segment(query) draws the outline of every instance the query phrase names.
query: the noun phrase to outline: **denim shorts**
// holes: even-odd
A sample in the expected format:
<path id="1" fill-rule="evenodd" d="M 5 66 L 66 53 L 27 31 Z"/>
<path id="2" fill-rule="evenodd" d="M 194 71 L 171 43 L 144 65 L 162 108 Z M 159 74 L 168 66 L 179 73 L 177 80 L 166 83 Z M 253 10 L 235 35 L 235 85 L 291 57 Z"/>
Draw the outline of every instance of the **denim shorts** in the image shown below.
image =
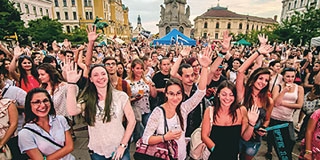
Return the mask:
<path id="1" fill-rule="evenodd" d="M 261 146 L 261 142 L 245 141 L 242 139 L 240 139 L 240 152 L 243 153 L 244 153 L 250 156 L 255 156 L 259 150 L 260 146 Z"/>

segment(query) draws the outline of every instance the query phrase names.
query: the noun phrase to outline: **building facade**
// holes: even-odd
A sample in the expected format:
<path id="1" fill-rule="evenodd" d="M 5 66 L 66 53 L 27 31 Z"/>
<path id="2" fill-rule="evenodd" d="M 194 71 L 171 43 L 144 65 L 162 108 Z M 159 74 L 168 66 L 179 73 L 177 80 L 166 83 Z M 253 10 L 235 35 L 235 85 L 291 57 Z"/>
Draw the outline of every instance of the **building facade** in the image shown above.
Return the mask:
<path id="1" fill-rule="evenodd" d="M 164 5 L 166 6 L 161 5 L 160 19 L 159 24 L 156 25 L 159 27 L 159 36 L 162 37 L 166 35 L 168 33 L 174 28 L 178 30 L 187 36 L 190 37 L 191 29 L 192 25 L 190 19 L 189 21 L 190 13 L 190 7 L 188 4 L 186 8 L 186 0 L 164 0 Z"/>
<path id="2" fill-rule="evenodd" d="M 51 0 L 12 0 L 14 1 L 16 9 L 22 13 L 21 18 L 25 23 L 24 23 L 26 27 L 28 26 L 28 22 L 36 19 L 44 17 L 42 16 L 47 16 L 50 18 L 52 18 L 53 17 L 52 12 L 52 4 Z"/>
<path id="3" fill-rule="evenodd" d="M 200 16 L 196 17 L 194 20 L 194 27 L 193 32 L 191 37 L 197 38 L 208 37 L 211 39 L 222 39 L 223 31 L 227 30 L 235 35 L 242 34 L 246 34 L 253 30 L 261 30 L 267 26 L 277 23 L 275 15 L 274 19 L 270 18 L 264 18 L 253 16 L 237 14 L 237 13 L 230 11 L 224 7 L 220 7 L 218 3 L 218 5 L 209 9 L 204 13 Z"/>
<path id="4" fill-rule="evenodd" d="M 100 22 L 105 22 L 109 25 L 104 30 L 104 34 L 108 37 L 112 37 L 116 36 L 125 39 L 129 39 L 130 35 L 130 32 L 128 16 L 129 9 L 124 5 L 123 5 L 121 0 L 53 0 L 53 19 L 56 19 L 63 24 L 63 30 L 69 34 L 73 29 L 80 27 L 85 27 L 89 24 L 93 24 L 96 18 L 101 18 Z"/>
<path id="5" fill-rule="evenodd" d="M 307 10 L 307 8 L 311 8 L 309 7 L 316 8 L 320 8 L 320 0 L 282 0 L 282 8 L 280 20 L 283 21 L 288 19 L 293 15 L 295 14 L 295 11 L 299 12 L 303 12 Z"/>

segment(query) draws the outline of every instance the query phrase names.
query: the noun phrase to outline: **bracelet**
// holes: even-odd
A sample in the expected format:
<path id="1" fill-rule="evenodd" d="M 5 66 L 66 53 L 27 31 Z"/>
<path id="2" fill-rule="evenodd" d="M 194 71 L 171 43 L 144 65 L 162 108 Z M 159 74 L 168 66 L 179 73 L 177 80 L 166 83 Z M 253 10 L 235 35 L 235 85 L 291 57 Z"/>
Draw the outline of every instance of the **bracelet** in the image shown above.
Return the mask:
<path id="1" fill-rule="evenodd" d="M 77 85 L 77 83 L 75 82 L 67 82 L 68 84 L 72 84 Z"/>
<path id="2" fill-rule="evenodd" d="M 210 150 L 212 153 L 214 150 L 215 146 L 213 146 Z"/>
<path id="3" fill-rule="evenodd" d="M 305 153 L 306 154 L 312 154 L 312 151 L 311 150 L 307 150 L 306 148 Z"/>
<path id="4" fill-rule="evenodd" d="M 220 51 L 219 53 L 223 55 L 226 55 L 227 53 L 228 52 L 224 52 Z"/>
<path id="5" fill-rule="evenodd" d="M 120 146 L 124 148 L 127 148 L 127 145 L 121 143 Z"/>
<path id="6" fill-rule="evenodd" d="M 44 154 L 43 159 L 43 160 L 47 160 L 47 158 Z"/>
<path id="7" fill-rule="evenodd" d="M 162 137 L 163 142 L 165 142 L 165 139 L 163 134 Z"/>
<path id="8" fill-rule="evenodd" d="M 249 126 L 254 127 L 256 125 L 253 125 L 249 122 L 248 121 Z"/>
<path id="9" fill-rule="evenodd" d="M 256 51 L 260 57 L 261 54 L 257 49 Z"/>
<path id="10" fill-rule="evenodd" d="M 222 58 L 225 58 L 225 55 L 221 54 L 222 53 L 218 53 L 218 56 Z"/>

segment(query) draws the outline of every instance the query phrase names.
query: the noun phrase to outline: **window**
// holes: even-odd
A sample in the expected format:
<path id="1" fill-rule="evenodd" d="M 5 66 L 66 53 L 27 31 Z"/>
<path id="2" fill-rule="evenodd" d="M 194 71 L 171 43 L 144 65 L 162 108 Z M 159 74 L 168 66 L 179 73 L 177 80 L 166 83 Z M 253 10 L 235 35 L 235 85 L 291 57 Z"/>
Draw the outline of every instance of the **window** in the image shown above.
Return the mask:
<path id="1" fill-rule="evenodd" d="M 246 29 L 248 30 L 249 29 L 249 25 L 248 23 Z"/>
<path id="2" fill-rule="evenodd" d="M 86 7 L 91 6 L 91 0 L 84 0 L 84 6 Z"/>
<path id="3" fill-rule="evenodd" d="M 219 33 L 215 33 L 215 39 L 218 39 L 219 37 Z"/>
<path id="4" fill-rule="evenodd" d="M 37 16 L 37 13 L 36 8 L 37 7 L 33 6 L 33 11 L 35 16 Z"/>
<path id="5" fill-rule="evenodd" d="M 216 23 L 216 28 L 219 29 L 219 22 Z"/>
<path id="6" fill-rule="evenodd" d="M 60 17 L 60 13 L 58 12 L 56 12 L 57 19 L 60 20 L 61 18 Z"/>
<path id="7" fill-rule="evenodd" d="M 87 20 L 92 19 L 93 19 L 93 15 L 92 12 L 86 12 L 86 18 Z"/>
<path id="8" fill-rule="evenodd" d="M 260 26 L 260 30 L 264 29 L 262 28 L 264 27 Z"/>
<path id="9" fill-rule="evenodd" d="M 179 28 L 179 31 L 182 33 L 184 33 L 184 29 L 181 25 Z"/>
<path id="10" fill-rule="evenodd" d="M 207 38 L 207 33 L 203 33 L 203 38 Z"/>
<path id="11" fill-rule="evenodd" d="M 67 33 L 70 33 L 70 31 L 71 33 L 70 26 L 66 26 Z"/>
<path id="12" fill-rule="evenodd" d="M 231 24 L 230 21 L 227 25 L 227 29 L 231 29 Z"/>
<path id="13" fill-rule="evenodd" d="M 297 6 L 297 1 L 295 1 L 294 4 L 294 10 Z"/>
<path id="14" fill-rule="evenodd" d="M 30 13 L 29 8 L 27 4 L 25 4 L 26 13 L 29 14 Z"/>
<path id="15" fill-rule="evenodd" d="M 76 20 L 77 20 L 77 13 L 75 12 L 73 12 L 73 19 Z"/>
<path id="16" fill-rule="evenodd" d="M 85 12 L 86 18 L 88 21 L 89 17 L 89 12 Z"/>
<path id="17" fill-rule="evenodd" d="M 67 7 L 67 1 L 65 0 L 63 0 L 63 6 L 66 7 Z"/>
<path id="18" fill-rule="evenodd" d="M 58 7 L 59 5 L 58 0 L 53 1 L 55 2 L 55 7 Z"/>
<path id="19" fill-rule="evenodd" d="M 291 7 L 291 3 L 289 3 L 288 5 L 288 9 L 289 11 Z"/>
<path id="20" fill-rule="evenodd" d="M 300 7 L 303 7 L 303 0 L 301 0 L 300 5 Z"/>
<path id="21" fill-rule="evenodd" d="M 258 28 L 258 24 L 256 27 L 256 30 L 258 30 L 259 26 Z"/>
<path id="22" fill-rule="evenodd" d="M 208 25 L 206 21 L 204 24 L 204 28 L 208 28 Z"/>
<path id="23" fill-rule="evenodd" d="M 91 12 L 89 12 L 90 19 L 92 20 L 93 18 L 93 13 Z"/>
<path id="24" fill-rule="evenodd" d="M 167 26 L 166 29 L 166 33 L 167 35 L 170 31 L 171 30 L 169 26 Z"/>
<path id="25" fill-rule="evenodd" d="M 69 20 L 68 13 L 69 12 L 65 12 L 65 20 Z"/>
<path id="26" fill-rule="evenodd" d="M 239 29 L 242 29 L 242 23 L 239 24 Z"/>
<path id="27" fill-rule="evenodd" d="M 43 10 L 44 9 L 40 8 L 40 15 L 43 16 Z"/>
<path id="28" fill-rule="evenodd" d="M 50 10 L 46 9 L 46 16 L 49 16 L 49 11 Z"/>
<path id="29" fill-rule="evenodd" d="M 75 0 L 71 0 L 72 7 L 73 6 L 75 6 Z"/>
<path id="30" fill-rule="evenodd" d="M 20 13 L 21 11 L 21 7 L 20 3 L 17 3 L 17 8 Z"/>
<path id="31" fill-rule="evenodd" d="M 88 0 L 88 6 L 92 6 L 92 0 Z"/>
<path id="32" fill-rule="evenodd" d="M 252 30 L 254 30 L 254 25 L 252 25 Z"/>

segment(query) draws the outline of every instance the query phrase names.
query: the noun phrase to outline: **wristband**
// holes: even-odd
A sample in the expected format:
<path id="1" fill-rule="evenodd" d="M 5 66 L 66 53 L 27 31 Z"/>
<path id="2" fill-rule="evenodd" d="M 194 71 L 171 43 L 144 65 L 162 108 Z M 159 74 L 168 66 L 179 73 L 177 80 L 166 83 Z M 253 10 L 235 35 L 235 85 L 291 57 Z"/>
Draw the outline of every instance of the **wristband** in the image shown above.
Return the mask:
<path id="1" fill-rule="evenodd" d="M 227 53 L 228 52 L 224 52 L 220 51 L 219 53 L 223 55 L 226 55 Z"/>
<path id="2" fill-rule="evenodd" d="M 260 57 L 261 54 L 257 49 L 256 51 Z"/>
<path id="3" fill-rule="evenodd" d="M 68 84 L 72 84 L 76 85 L 78 83 L 74 82 L 67 82 Z"/>
<path id="4" fill-rule="evenodd" d="M 124 148 L 127 148 L 127 145 L 121 143 L 120 146 Z"/>
<path id="5" fill-rule="evenodd" d="M 312 154 L 312 151 L 310 150 L 305 150 L 305 154 Z"/>
<path id="6" fill-rule="evenodd" d="M 163 142 L 165 142 L 165 139 L 163 134 L 162 137 Z"/>
<path id="7" fill-rule="evenodd" d="M 43 159 L 43 160 L 47 160 L 47 158 L 44 154 Z"/>
<path id="8" fill-rule="evenodd" d="M 248 121 L 249 126 L 254 127 L 256 125 L 253 125 L 249 122 Z"/>
<path id="9" fill-rule="evenodd" d="M 225 55 L 221 54 L 222 53 L 218 53 L 218 56 L 222 58 L 225 58 Z"/>
<path id="10" fill-rule="evenodd" d="M 214 150 L 215 146 L 213 146 L 210 150 L 212 153 Z"/>

